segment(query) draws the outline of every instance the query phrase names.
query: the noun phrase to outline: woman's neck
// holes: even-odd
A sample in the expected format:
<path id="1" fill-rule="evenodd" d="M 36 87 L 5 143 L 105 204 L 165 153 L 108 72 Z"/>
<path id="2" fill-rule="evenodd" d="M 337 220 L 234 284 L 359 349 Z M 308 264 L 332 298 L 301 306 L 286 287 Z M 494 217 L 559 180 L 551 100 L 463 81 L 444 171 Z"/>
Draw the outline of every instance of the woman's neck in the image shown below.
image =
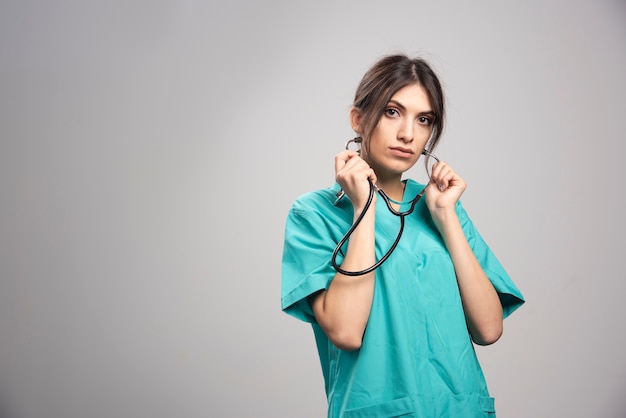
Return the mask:
<path id="1" fill-rule="evenodd" d="M 386 195 L 393 200 L 402 201 L 404 193 L 405 187 L 405 183 L 401 181 L 401 176 L 394 176 L 390 178 L 377 178 L 376 185 L 385 192 Z"/>

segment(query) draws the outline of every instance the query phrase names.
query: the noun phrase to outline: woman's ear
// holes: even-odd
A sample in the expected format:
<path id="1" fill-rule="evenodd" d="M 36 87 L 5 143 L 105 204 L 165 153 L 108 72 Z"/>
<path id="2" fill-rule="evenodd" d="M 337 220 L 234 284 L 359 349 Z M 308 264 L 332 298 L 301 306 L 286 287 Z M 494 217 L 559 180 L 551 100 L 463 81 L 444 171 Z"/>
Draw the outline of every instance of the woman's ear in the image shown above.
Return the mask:
<path id="1" fill-rule="evenodd" d="M 355 107 L 353 107 L 350 112 L 350 123 L 352 127 L 352 128 L 357 134 L 362 135 L 361 114 L 360 110 Z"/>

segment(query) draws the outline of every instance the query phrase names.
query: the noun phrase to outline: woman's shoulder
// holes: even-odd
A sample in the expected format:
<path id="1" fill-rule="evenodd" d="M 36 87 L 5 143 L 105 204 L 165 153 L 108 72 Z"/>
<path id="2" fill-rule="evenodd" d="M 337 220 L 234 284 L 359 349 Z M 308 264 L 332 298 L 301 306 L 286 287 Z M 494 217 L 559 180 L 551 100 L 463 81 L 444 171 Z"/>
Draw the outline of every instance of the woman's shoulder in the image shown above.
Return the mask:
<path id="1" fill-rule="evenodd" d="M 328 206 L 334 206 L 337 199 L 337 195 L 340 189 L 339 185 L 336 182 L 334 185 L 312 191 L 307 192 L 297 197 L 293 204 L 293 208 L 299 209 L 327 207 Z"/>
<path id="2" fill-rule="evenodd" d="M 341 187 L 337 184 L 305 193 L 298 197 L 293 203 L 290 209 L 288 217 L 289 220 L 300 222 L 304 219 L 319 226 L 323 224 L 342 222 L 348 221 L 352 219 L 352 206 L 350 200 L 345 196 L 338 200 L 338 193 Z"/>

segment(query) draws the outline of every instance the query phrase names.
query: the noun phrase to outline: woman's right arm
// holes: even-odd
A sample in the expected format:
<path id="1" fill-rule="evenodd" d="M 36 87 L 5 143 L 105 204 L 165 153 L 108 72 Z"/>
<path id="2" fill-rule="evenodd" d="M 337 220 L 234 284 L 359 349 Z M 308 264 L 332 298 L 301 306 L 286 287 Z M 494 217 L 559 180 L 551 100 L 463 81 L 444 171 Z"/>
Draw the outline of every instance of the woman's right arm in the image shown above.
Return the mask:
<path id="1" fill-rule="evenodd" d="M 360 348 L 362 340 L 371 310 L 374 289 L 375 271 L 359 276 L 347 276 L 337 272 L 327 289 L 310 296 L 310 302 L 317 321 L 332 343 L 340 349 L 352 351 Z M 372 169 L 354 151 L 344 151 L 335 156 L 335 168 L 337 181 L 350 199 L 354 208 L 354 220 L 361 213 L 369 196 L 369 180 L 375 183 L 376 177 Z M 343 270 L 356 271 L 367 268 L 375 263 L 374 238 L 376 194 L 372 204 L 358 226 L 351 235 L 345 256 L 341 266 Z"/>

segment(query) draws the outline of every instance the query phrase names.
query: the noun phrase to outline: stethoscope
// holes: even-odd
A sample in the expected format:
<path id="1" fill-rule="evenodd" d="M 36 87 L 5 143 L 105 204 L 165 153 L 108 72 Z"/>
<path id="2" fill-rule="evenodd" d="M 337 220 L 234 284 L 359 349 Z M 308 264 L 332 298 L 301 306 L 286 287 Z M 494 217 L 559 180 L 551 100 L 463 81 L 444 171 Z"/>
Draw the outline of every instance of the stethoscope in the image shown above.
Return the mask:
<path id="1" fill-rule="evenodd" d="M 381 266 L 389 257 L 394 251 L 402 236 L 405 222 L 405 217 L 411 214 L 414 210 L 418 202 L 425 193 L 427 186 L 422 189 L 412 200 L 409 209 L 405 211 L 399 211 L 392 207 L 392 203 L 400 204 L 387 196 L 384 191 L 370 181 L 370 190 L 368 199 L 361 213 L 334 249 L 331 260 L 333 266 L 336 271 L 347 276 L 358 276 L 366 274 Z M 348 271 L 341 268 L 336 261 L 337 256 L 343 246 L 360 223 L 370 206 L 375 192 L 378 192 L 386 204 L 390 212 L 400 218 L 400 227 L 396 238 L 388 251 L 373 265 L 365 269 L 358 271 Z M 336 206 L 346 194 L 342 189 L 337 192 L 334 204 Z M 428 158 L 433 158 L 437 163 L 440 160 L 428 150 L 425 149 L 420 153 Z M 345 149 L 349 149 L 351 143 L 359 144 L 363 141 L 359 136 L 348 141 Z"/>

